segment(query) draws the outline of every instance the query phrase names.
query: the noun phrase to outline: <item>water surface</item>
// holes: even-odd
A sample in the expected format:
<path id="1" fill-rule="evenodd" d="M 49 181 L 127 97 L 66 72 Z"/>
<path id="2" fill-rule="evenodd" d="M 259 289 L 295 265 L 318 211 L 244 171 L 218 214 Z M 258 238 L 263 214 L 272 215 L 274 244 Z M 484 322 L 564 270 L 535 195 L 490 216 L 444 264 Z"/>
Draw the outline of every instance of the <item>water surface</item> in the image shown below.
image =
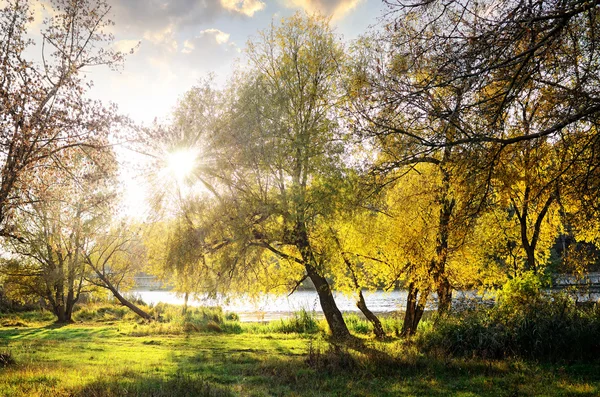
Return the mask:
<path id="1" fill-rule="evenodd" d="M 264 295 L 257 299 L 251 299 L 247 297 L 212 299 L 191 299 L 187 302 L 189 306 L 221 306 L 224 311 L 237 313 L 242 321 L 257 321 L 278 319 L 287 317 L 293 313 L 302 309 L 322 315 L 322 311 L 316 291 L 296 291 L 290 295 Z M 387 314 L 404 310 L 406 302 L 407 292 L 402 290 L 388 292 L 380 291 L 364 292 L 365 300 L 370 310 L 376 313 Z M 148 304 L 166 303 L 183 305 L 184 298 L 170 291 L 159 291 L 137 290 L 132 292 Z M 356 305 L 354 297 L 339 293 L 334 293 L 334 298 L 341 312 L 360 312 Z M 454 293 L 455 299 L 475 298 L 475 294 L 470 292 L 464 293 Z M 435 294 L 428 304 L 427 309 L 433 309 L 435 305 Z"/>

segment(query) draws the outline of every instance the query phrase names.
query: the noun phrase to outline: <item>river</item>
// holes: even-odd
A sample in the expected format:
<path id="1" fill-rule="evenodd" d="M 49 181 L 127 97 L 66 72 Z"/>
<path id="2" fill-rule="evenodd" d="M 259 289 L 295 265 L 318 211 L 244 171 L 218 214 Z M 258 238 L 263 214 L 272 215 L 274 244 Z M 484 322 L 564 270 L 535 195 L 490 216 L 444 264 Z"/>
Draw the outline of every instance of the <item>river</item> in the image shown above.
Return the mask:
<path id="1" fill-rule="evenodd" d="M 289 296 L 264 295 L 257 299 L 250 299 L 246 297 L 227 299 L 189 299 L 188 306 L 221 306 L 225 312 L 236 312 L 242 321 L 265 321 L 288 317 L 294 312 L 303 309 L 313 312 L 318 316 L 323 315 L 317 293 L 313 291 L 296 291 Z M 390 292 L 378 291 L 364 293 L 366 303 L 370 310 L 376 313 L 388 315 L 399 310 L 404 310 L 407 295 L 406 291 L 398 290 Z M 184 301 L 183 296 L 177 296 L 174 292 L 166 291 L 132 290 L 133 295 L 142 299 L 145 303 L 154 305 L 160 302 L 165 303 L 182 305 Z M 334 298 L 341 312 L 354 312 L 359 313 L 354 298 L 343 294 L 337 293 Z M 474 299 L 477 295 L 471 292 L 463 293 L 459 292 L 454 294 L 454 298 L 463 302 L 469 299 Z M 432 310 L 435 306 L 435 302 L 430 301 L 427 308 Z"/>
<path id="2" fill-rule="evenodd" d="M 239 315 L 241 321 L 267 321 L 289 317 L 293 313 L 302 309 L 315 313 L 319 317 L 323 316 L 316 291 L 301 290 L 289 295 L 264 295 L 257 299 L 251 299 L 246 297 L 214 299 L 189 299 L 188 306 L 221 306 L 225 312 L 234 312 Z M 406 302 L 407 292 L 402 290 L 396 290 L 391 292 L 377 291 L 364 293 L 366 303 L 370 310 L 376 313 L 384 315 L 390 315 L 395 312 L 404 310 Z M 140 298 L 146 303 L 154 305 L 161 302 L 171 304 L 183 305 L 184 301 L 183 296 L 178 296 L 174 292 L 157 290 L 134 290 L 129 293 Z M 354 298 L 340 293 L 334 293 L 334 298 L 341 312 L 348 312 L 361 313 L 356 306 Z M 453 295 L 453 301 L 464 306 L 470 303 L 480 302 L 482 299 L 481 295 L 473 291 L 455 291 Z M 580 293 L 575 297 L 580 301 L 599 301 L 600 293 L 593 293 Z M 434 310 L 436 305 L 435 293 L 428 303 L 426 310 Z"/>

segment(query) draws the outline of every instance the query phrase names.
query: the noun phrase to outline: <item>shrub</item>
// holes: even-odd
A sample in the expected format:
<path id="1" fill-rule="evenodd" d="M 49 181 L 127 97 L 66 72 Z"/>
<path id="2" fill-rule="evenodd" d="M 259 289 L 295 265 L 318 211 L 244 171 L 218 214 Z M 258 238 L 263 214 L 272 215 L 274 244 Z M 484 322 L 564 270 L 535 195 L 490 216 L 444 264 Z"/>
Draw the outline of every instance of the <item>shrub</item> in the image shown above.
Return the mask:
<path id="1" fill-rule="evenodd" d="M 229 321 L 238 321 L 240 320 L 239 315 L 233 312 L 229 312 L 225 314 L 225 319 Z"/>
<path id="2" fill-rule="evenodd" d="M 596 360 L 600 352 L 600 310 L 596 308 L 585 310 L 576 306 L 575 302 L 565 294 L 544 294 L 539 283 L 532 279 L 512 282 L 506 285 L 499 295 L 499 303 L 491 308 L 480 308 L 451 316 L 438 317 L 433 326 L 420 333 L 417 340 L 425 350 L 437 350 L 459 356 L 475 356 L 498 359 L 509 356 L 553 361 L 562 360 Z"/>

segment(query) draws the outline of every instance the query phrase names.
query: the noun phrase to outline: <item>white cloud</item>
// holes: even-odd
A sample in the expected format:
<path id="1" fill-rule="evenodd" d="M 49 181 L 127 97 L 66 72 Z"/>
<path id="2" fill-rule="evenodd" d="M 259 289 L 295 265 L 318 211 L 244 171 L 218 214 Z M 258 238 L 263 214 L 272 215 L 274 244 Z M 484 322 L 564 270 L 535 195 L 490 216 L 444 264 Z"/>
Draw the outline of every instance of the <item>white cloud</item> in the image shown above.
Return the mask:
<path id="1" fill-rule="evenodd" d="M 218 44 L 224 44 L 228 42 L 229 40 L 230 34 L 221 31 L 217 29 L 207 29 L 200 32 L 200 37 L 207 36 L 212 36 Z"/>
<path id="2" fill-rule="evenodd" d="M 191 54 L 197 50 L 202 53 L 207 52 L 215 52 L 216 47 L 222 47 L 226 53 L 231 48 L 238 49 L 235 43 L 229 43 L 230 34 L 224 32 L 218 29 L 211 28 L 201 31 L 200 34 L 192 39 L 185 40 L 183 44 L 182 54 Z"/>
<path id="3" fill-rule="evenodd" d="M 251 17 L 257 12 L 263 10 L 265 7 L 265 3 L 259 0 L 220 0 L 222 7 L 228 10 L 236 12 Z"/>
<path id="4" fill-rule="evenodd" d="M 310 13 L 318 12 L 327 15 L 331 15 L 333 19 L 340 19 L 354 9 L 362 0 L 283 0 L 284 5 L 289 8 L 301 8 Z"/>
<path id="5" fill-rule="evenodd" d="M 117 40 L 119 41 L 115 41 L 112 45 L 115 51 L 121 52 L 126 54 L 136 50 L 140 43 L 140 41 L 138 40 Z"/>
<path id="6" fill-rule="evenodd" d="M 191 53 L 195 48 L 194 44 L 193 42 L 189 40 L 185 40 L 183 44 L 183 46 L 182 53 L 187 54 Z"/>

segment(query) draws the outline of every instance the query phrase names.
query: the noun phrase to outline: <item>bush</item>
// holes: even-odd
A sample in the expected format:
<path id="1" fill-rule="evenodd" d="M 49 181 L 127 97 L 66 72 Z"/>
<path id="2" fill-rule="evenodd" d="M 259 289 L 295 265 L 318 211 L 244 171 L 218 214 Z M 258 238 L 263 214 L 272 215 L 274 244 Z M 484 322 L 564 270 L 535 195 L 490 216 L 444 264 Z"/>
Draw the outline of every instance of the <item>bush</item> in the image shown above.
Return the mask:
<path id="1" fill-rule="evenodd" d="M 498 304 L 491 308 L 481 308 L 456 315 L 437 318 L 434 326 L 421 333 L 418 337 L 418 341 L 425 350 L 435 350 L 459 356 L 475 356 L 498 359 L 508 356 L 552 361 L 565 360 L 594 360 L 600 355 L 600 311 L 597 307 L 586 310 L 577 307 L 574 301 L 564 294 L 544 294 L 539 283 L 530 278 L 526 280 L 511 281 L 500 291 Z"/>
<path id="2" fill-rule="evenodd" d="M 236 322 L 240 320 L 239 315 L 233 312 L 229 312 L 225 314 L 225 319 L 229 321 L 236 321 Z"/>

